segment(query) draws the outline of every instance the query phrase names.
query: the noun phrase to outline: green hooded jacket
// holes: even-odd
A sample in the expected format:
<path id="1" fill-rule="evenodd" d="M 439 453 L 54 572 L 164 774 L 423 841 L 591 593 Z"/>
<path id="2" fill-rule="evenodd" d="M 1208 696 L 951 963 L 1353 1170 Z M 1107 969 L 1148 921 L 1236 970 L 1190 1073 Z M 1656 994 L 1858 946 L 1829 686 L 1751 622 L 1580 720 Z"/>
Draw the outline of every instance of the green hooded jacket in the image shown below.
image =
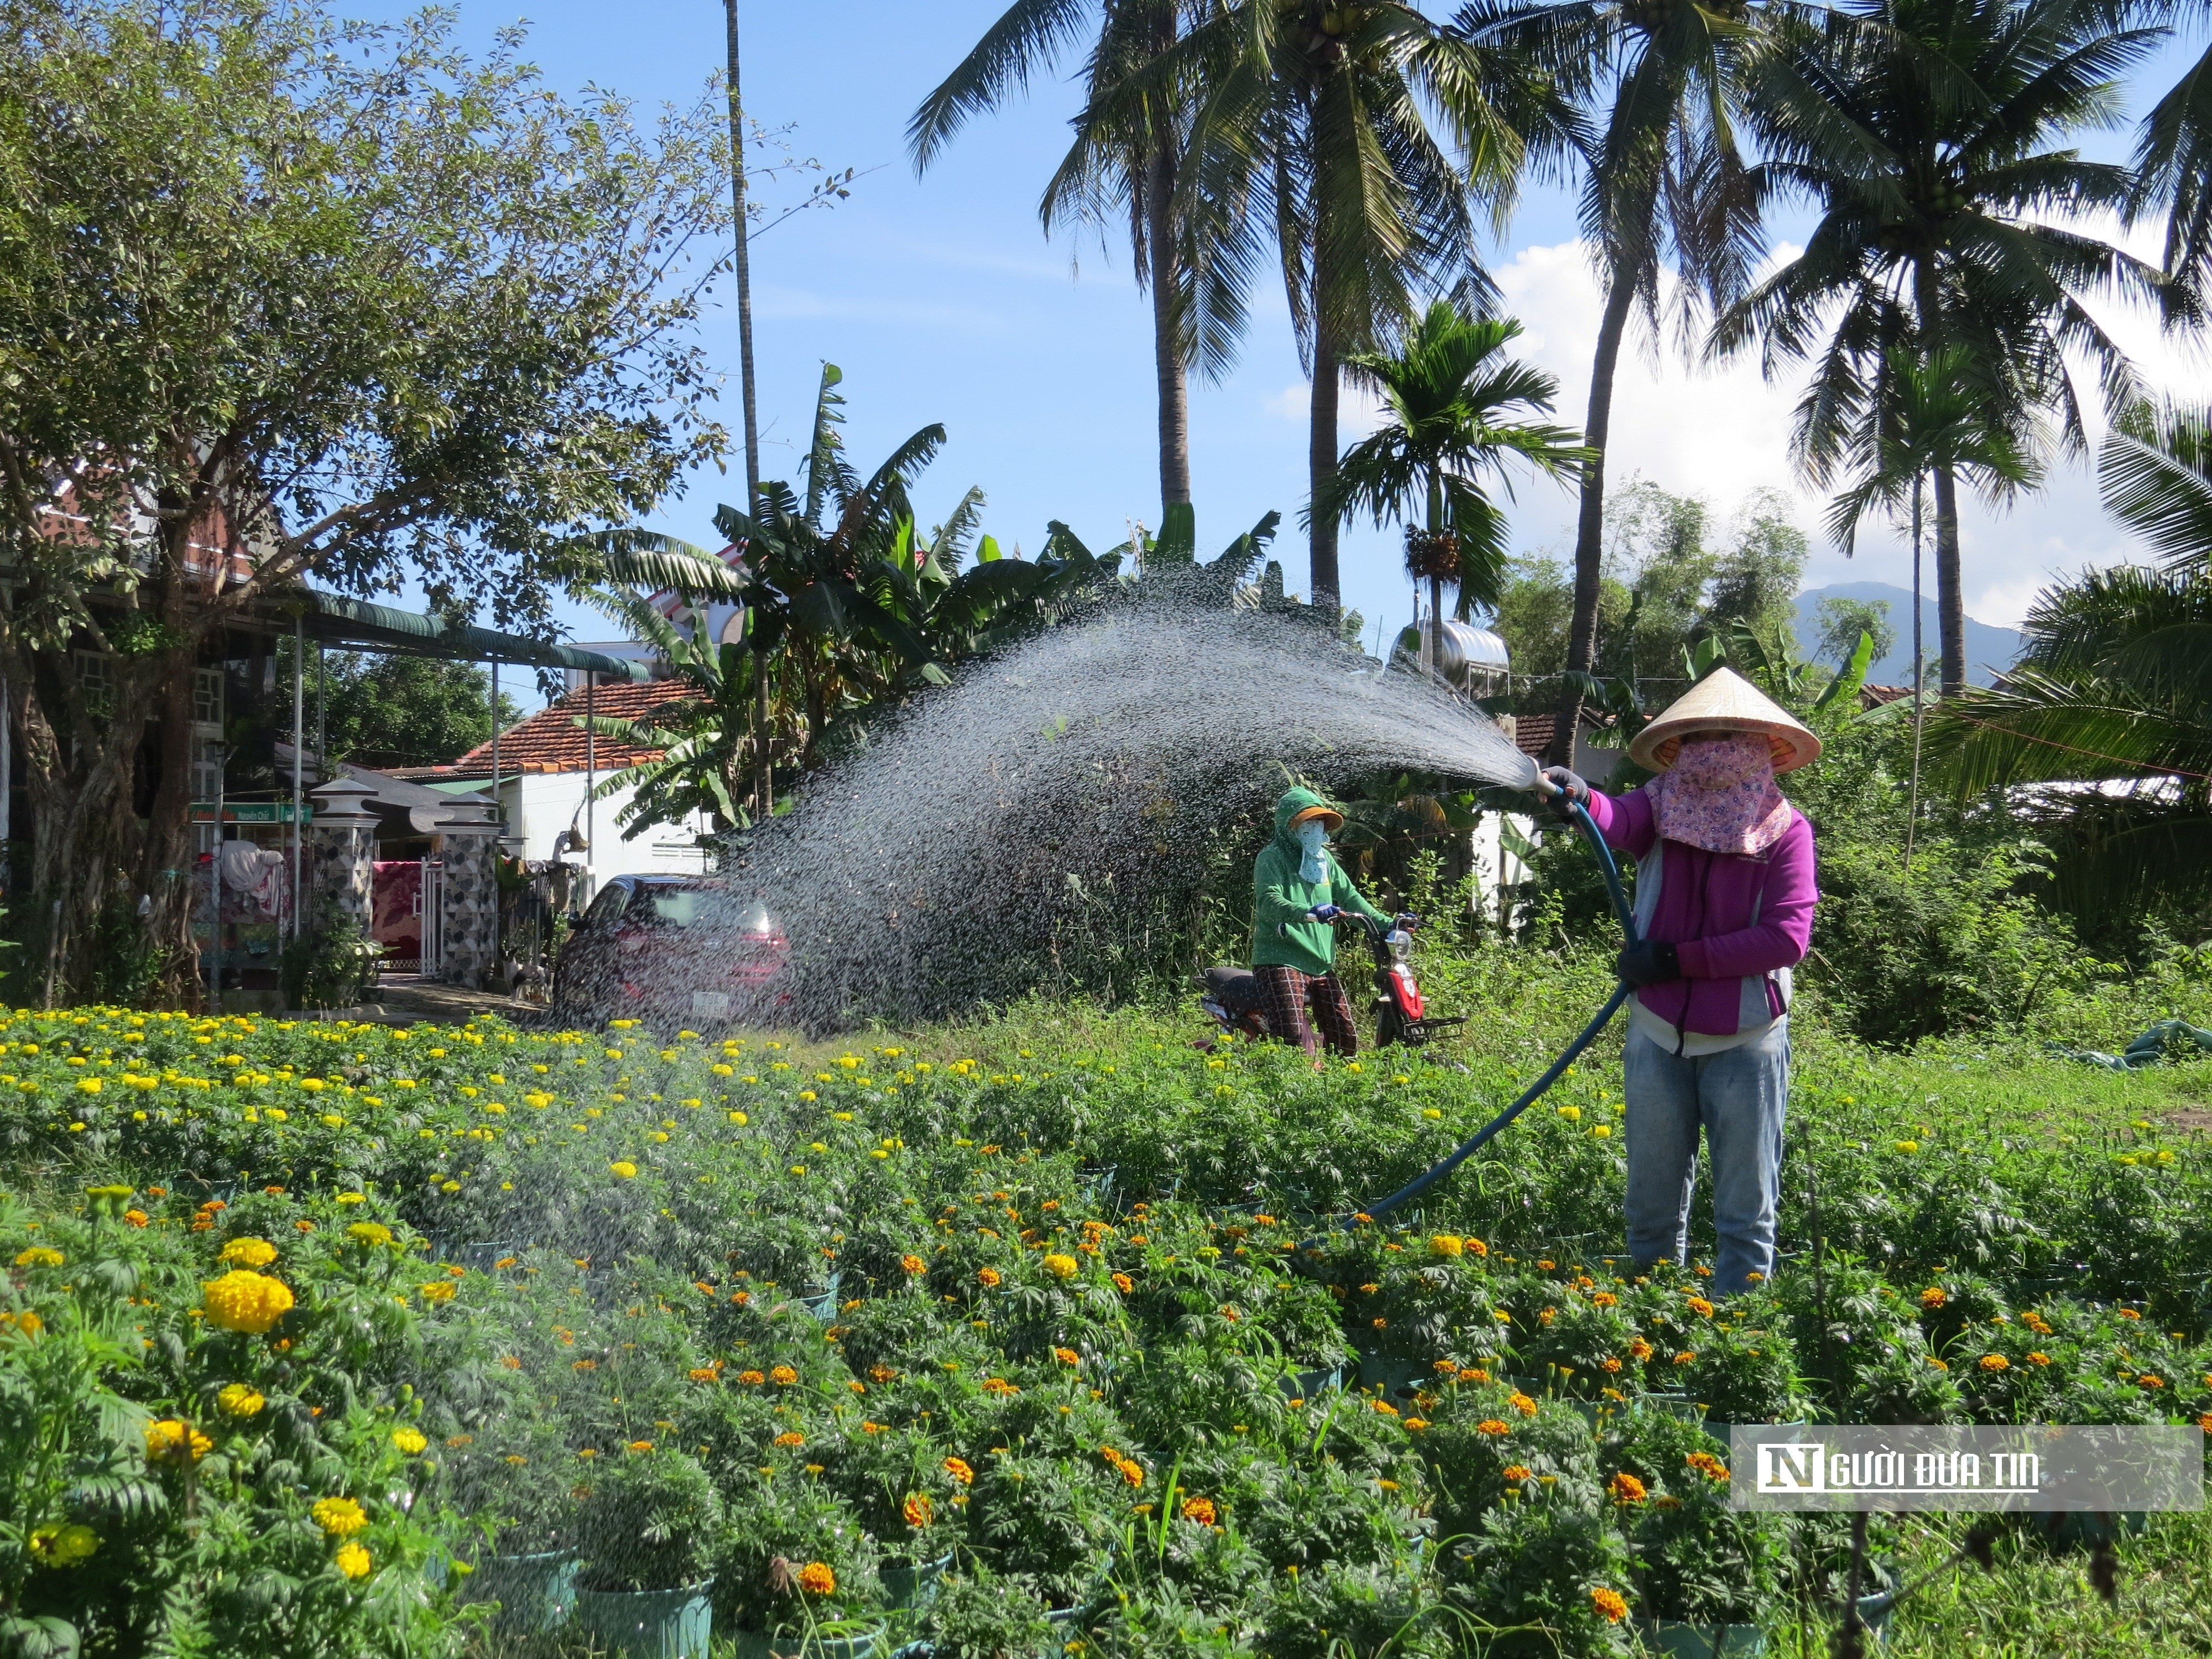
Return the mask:
<path id="1" fill-rule="evenodd" d="M 1306 919 L 1306 911 L 1319 904 L 1332 903 L 1376 921 L 1389 921 L 1361 896 L 1331 853 L 1324 850 L 1325 878 L 1318 883 L 1305 882 L 1300 874 L 1304 852 L 1290 829 L 1291 819 L 1307 808 L 1328 805 L 1320 795 L 1304 788 L 1291 788 L 1280 797 L 1274 808 L 1274 836 L 1255 860 L 1251 957 L 1252 966 L 1284 966 L 1316 975 L 1333 971 L 1335 942 L 1334 925 Z"/>

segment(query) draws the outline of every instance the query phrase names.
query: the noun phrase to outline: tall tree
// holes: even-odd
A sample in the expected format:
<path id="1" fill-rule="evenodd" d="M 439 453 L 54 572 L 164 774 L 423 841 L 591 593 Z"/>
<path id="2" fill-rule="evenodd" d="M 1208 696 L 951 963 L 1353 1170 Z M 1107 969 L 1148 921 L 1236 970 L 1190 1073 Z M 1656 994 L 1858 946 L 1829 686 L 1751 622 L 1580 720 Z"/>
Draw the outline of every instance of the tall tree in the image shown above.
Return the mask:
<path id="1" fill-rule="evenodd" d="M 1124 83 L 1115 104 L 1165 86 L 1197 86 L 1184 192 L 1191 205 L 1194 328 L 1224 331 L 1243 312 L 1271 242 L 1311 382 L 1309 444 L 1310 502 L 1328 498 L 1338 467 L 1340 371 L 1346 353 L 1382 346 L 1413 318 L 1415 293 L 1460 287 L 1471 297 L 1490 293 L 1476 253 L 1477 209 L 1504 212 L 1529 157 L 1556 155 L 1564 144 L 1567 116 L 1551 81 L 1516 58 L 1445 29 L 1398 0 L 1349 0 L 1323 7 L 1299 0 L 1225 0 L 1188 31 L 1183 43 Z M 1340 601 L 1337 517 L 1310 514 L 1311 600 L 1333 611 Z M 1445 125 L 1442 140 L 1429 125 L 1432 112 Z"/>
<path id="2" fill-rule="evenodd" d="M 1765 160 L 1756 171 L 1762 187 L 1808 202 L 1820 215 L 1801 255 L 1758 284 L 1721 318 L 1714 343 L 1723 353 L 1760 343 L 1769 374 L 1813 357 L 1812 380 L 1796 410 L 1799 454 L 1817 476 L 1867 432 L 1893 350 L 1933 362 L 1946 353 L 1993 427 L 2015 431 L 2047 408 L 2069 447 L 2084 441 L 2083 403 L 2069 355 L 2094 365 L 2108 401 L 2127 399 L 2136 382 L 2128 357 L 2083 303 L 2084 295 L 2114 291 L 2190 311 L 2187 297 L 2153 267 L 2079 228 L 2082 215 L 2129 210 L 2139 183 L 2127 166 L 2083 160 L 2064 140 L 2112 124 L 2125 92 L 2122 76 L 2157 44 L 2160 29 L 2122 27 L 2105 0 L 1853 0 L 1797 28 L 1761 63 L 1759 102 Z M 1931 468 L 1942 690 L 1954 696 L 1966 683 L 1956 462 L 1940 459 Z"/>
<path id="3" fill-rule="evenodd" d="M 1387 412 L 1381 428 L 1346 453 L 1334 476 L 1308 511 L 1343 521 L 1364 510 L 1376 523 L 1407 522 L 1409 562 L 1428 581 L 1431 625 L 1441 617 L 1442 582 L 1456 583 L 1458 615 L 1465 621 L 1473 605 L 1496 605 L 1507 559 L 1503 509 L 1489 491 L 1501 486 L 1510 497 L 1512 462 L 1521 462 L 1540 476 L 1571 480 L 1591 457 L 1571 429 L 1532 417 L 1551 413 L 1559 388 L 1553 375 L 1503 353 L 1523 330 L 1514 319 L 1468 317 L 1448 301 L 1434 302 L 1396 350 L 1347 353 L 1346 370 L 1381 392 Z"/>
<path id="4" fill-rule="evenodd" d="M 11 568 L 0 606 L 0 665 L 13 700 L 37 824 L 32 885 L 61 907 L 64 992 L 85 986 L 94 919 L 146 905 L 151 943 L 188 983 L 194 670 L 235 625 L 313 578 L 361 592 L 416 580 L 441 611 L 486 607 L 501 624 L 548 628 L 567 537 L 648 512 L 688 470 L 723 447 L 691 322 L 726 219 L 711 107 L 669 118 L 657 138 L 639 133 L 619 103 L 558 99 L 520 61 L 510 33 L 480 63 L 453 52 L 445 13 L 380 29 L 337 26 L 313 5 L 270 6 L 256 0 L 0 0 L 0 82 L 10 88 L 0 161 L 10 185 L 0 204 L 0 358 L 40 369 L 0 376 L 0 550 Z M 142 818 L 131 785 L 149 722 L 157 726 L 158 785 Z"/>
<path id="5" fill-rule="evenodd" d="M 1597 660 L 1601 582 L 1606 544 L 1607 451 L 1618 361 L 1632 317 L 1640 310 L 1656 333 L 1668 294 L 1663 276 L 1674 272 L 1672 296 L 1685 342 L 1701 306 L 1717 311 L 1741 295 L 1760 252 L 1759 192 L 1740 151 L 1735 131 L 1744 114 L 1746 64 L 1760 43 L 1765 7 L 1736 0 L 1474 0 L 1456 15 L 1458 26 L 1474 39 L 1500 42 L 1540 63 L 1589 109 L 1582 139 L 1581 225 L 1601 270 L 1604 299 L 1592 366 L 1584 436 L 1597 457 L 1581 474 L 1565 691 L 1554 739 L 1559 762 L 1567 762 L 1581 705 L 1573 673 L 1592 670 Z"/>
<path id="6" fill-rule="evenodd" d="M 1136 273 L 1151 299 L 1158 407 L 1158 460 L 1163 510 L 1191 502 L 1187 368 L 1195 356 L 1204 366 L 1224 365 L 1233 337 L 1194 337 L 1183 300 L 1187 232 L 1178 212 L 1178 187 L 1187 129 L 1181 89 L 1172 79 L 1156 79 L 1132 97 L 1115 96 L 1124 82 L 1176 45 L 1194 0 L 1016 0 L 946 79 L 927 97 L 908 124 L 909 143 L 918 172 L 929 167 L 969 117 L 995 107 L 1053 65 L 1085 33 L 1096 29 L 1085 71 L 1088 96 L 1070 149 L 1054 176 L 1040 206 L 1048 234 L 1058 220 L 1073 217 L 1100 223 L 1126 213 Z"/>

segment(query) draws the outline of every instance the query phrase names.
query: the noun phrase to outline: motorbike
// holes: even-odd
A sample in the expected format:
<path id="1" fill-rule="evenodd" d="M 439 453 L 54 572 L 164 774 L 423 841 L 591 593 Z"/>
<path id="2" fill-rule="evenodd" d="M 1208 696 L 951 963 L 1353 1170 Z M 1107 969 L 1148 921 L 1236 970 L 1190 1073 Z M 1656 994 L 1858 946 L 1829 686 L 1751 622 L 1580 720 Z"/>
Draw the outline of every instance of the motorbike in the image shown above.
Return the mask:
<path id="1" fill-rule="evenodd" d="M 1438 1016 L 1429 1012 L 1412 967 L 1413 933 L 1420 920 L 1409 913 L 1399 913 L 1387 927 L 1346 911 L 1339 919 L 1358 926 L 1373 951 L 1377 991 L 1371 1005 L 1377 1047 L 1424 1047 L 1439 1030 L 1466 1024 L 1466 1016 Z M 1206 969 L 1201 977 L 1200 1006 L 1224 1032 L 1249 1041 L 1280 1037 L 1268 1024 L 1256 975 L 1249 968 L 1218 966 Z"/>

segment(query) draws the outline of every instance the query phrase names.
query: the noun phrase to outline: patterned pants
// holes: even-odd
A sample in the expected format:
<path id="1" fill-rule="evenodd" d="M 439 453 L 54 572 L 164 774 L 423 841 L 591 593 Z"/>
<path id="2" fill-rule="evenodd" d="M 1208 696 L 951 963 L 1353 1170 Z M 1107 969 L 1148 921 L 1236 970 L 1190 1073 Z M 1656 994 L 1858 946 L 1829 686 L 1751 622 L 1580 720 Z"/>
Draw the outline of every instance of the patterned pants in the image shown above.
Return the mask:
<path id="1" fill-rule="evenodd" d="M 1296 1043 L 1310 1055 L 1317 1049 L 1315 1025 L 1320 1028 L 1321 1038 L 1331 1052 L 1346 1057 L 1358 1054 L 1358 1038 L 1348 996 L 1336 975 L 1313 975 L 1286 966 L 1258 966 L 1254 971 L 1261 992 L 1263 1009 L 1270 1029 L 1282 1040 Z M 1312 1010 L 1312 1024 L 1307 1019 L 1309 1000 Z"/>

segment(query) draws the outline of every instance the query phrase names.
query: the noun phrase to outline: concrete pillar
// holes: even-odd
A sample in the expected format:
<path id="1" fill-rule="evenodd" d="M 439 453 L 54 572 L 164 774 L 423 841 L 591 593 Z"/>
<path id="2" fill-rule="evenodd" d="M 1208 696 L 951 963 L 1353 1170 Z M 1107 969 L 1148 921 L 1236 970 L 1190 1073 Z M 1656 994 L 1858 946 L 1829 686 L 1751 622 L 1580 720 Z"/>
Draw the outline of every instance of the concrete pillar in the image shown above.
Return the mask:
<path id="1" fill-rule="evenodd" d="M 496 875 L 500 830 L 495 822 L 456 822 L 450 819 L 440 825 L 443 872 L 444 961 L 441 977 L 448 982 L 479 990 L 494 985 L 499 970 L 497 944 L 499 899 Z"/>
<path id="2" fill-rule="evenodd" d="M 372 787 L 350 776 L 343 775 L 313 791 L 313 811 L 307 841 L 313 863 L 306 907 L 301 916 L 302 927 L 312 927 L 325 900 L 334 902 L 339 911 L 356 920 L 366 935 L 373 917 L 373 867 L 378 817 L 365 809 L 365 802 L 374 793 Z"/>

